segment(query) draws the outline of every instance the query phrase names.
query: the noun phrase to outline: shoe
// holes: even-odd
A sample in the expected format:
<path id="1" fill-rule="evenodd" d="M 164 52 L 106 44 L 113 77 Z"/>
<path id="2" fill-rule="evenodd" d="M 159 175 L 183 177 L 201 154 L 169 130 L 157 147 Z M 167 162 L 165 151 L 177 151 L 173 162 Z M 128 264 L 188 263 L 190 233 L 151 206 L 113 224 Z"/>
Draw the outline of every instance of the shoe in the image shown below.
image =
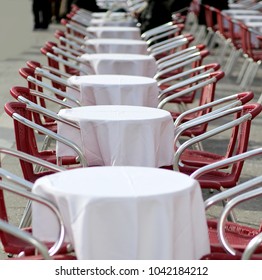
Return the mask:
<path id="1" fill-rule="evenodd" d="M 39 30 L 44 30 L 48 29 L 48 24 L 45 24 L 41 23 L 39 24 L 35 24 L 33 29 L 34 31 Z"/>
<path id="2" fill-rule="evenodd" d="M 37 30 L 41 28 L 41 25 L 39 24 L 34 24 L 33 30 Z"/>

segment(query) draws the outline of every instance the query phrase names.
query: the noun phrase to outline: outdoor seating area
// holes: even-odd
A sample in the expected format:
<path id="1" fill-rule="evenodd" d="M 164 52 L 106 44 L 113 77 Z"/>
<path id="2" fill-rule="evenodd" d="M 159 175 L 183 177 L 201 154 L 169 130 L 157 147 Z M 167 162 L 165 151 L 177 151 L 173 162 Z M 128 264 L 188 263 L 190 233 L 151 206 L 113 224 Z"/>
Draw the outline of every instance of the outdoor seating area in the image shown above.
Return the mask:
<path id="1" fill-rule="evenodd" d="M 143 0 L 113 1 L 100 1 L 99 5 L 107 8 L 108 12 L 91 12 L 72 4 L 70 12 L 53 29 L 45 43 L 37 48 L 37 56 L 29 56 L 17 70 L 18 83 L 13 83 L 9 90 L 9 99 L 4 106 L 4 113 L 11 123 L 16 145 L 12 148 L 0 147 L 1 162 L 0 175 L 0 243 L 2 247 L 0 259 L 11 260 L 243 260 L 262 260 L 262 177 L 261 173 L 262 137 L 262 89 L 261 85 L 262 37 L 262 2 L 245 0 L 230 4 L 227 11 L 203 4 L 207 25 L 198 22 L 200 4 L 198 0 L 193 0 L 186 14 L 179 10 L 173 13 L 172 20 L 142 33 L 134 11 L 146 4 Z M 10 205 L 10 194 L 21 210 Z M 11 210 L 17 221 L 10 218 Z"/>

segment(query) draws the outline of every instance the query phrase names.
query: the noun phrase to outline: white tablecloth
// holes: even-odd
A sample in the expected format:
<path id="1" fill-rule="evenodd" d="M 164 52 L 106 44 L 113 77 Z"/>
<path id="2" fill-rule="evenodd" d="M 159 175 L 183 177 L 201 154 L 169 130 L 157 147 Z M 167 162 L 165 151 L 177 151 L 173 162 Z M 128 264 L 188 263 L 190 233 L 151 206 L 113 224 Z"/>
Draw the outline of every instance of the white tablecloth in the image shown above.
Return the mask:
<path id="1" fill-rule="evenodd" d="M 105 18 L 107 19 L 101 18 L 92 18 L 90 21 L 90 26 L 136 26 L 137 22 L 132 18 L 117 19 Z"/>
<path id="2" fill-rule="evenodd" d="M 209 240 L 202 195 L 197 181 L 193 180 L 186 175 L 168 170 L 152 168 L 122 167 L 93 167 L 72 170 L 46 176 L 36 181 L 33 188 L 33 192 L 45 197 L 54 202 L 58 207 L 64 219 L 68 238 L 74 247 L 78 259 L 102 259 L 107 260 L 138 259 L 176 259 L 180 260 L 189 259 L 198 259 L 205 254 L 209 253 Z M 42 240 L 55 240 L 57 224 L 49 209 L 44 209 L 43 206 L 33 204 L 33 234 Z"/>
<path id="3" fill-rule="evenodd" d="M 83 150 L 89 165 L 126 166 L 137 166 L 158 167 L 172 165 L 173 159 L 174 147 L 173 149 L 174 133 L 173 120 L 169 112 L 164 110 L 153 108 L 138 106 L 124 106 L 111 105 L 107 106 L 87 106 L 60 110 L 59 115 L 64 118 L 79 123 L 80 129 L 73 129 L 67 125 L 62 123 L 58 123 L 58 133 L 76 143 Z M 70 155 L 75 153 L 62 144 L 58 144 L 57 151 L 58 156 Z"/>
<path id="4" fill-rule="evenodd" d="M 97 39 L 87 39 L 85 42 L 84 48 L 85 48 L 87 52 L 100 53 L 122 53 L 129 54 L 127 53 L 134 54 L 148 54 L 147 47 L 148 49 L 148 45 L 145 41 L 141 40 L 125 39 L 112 38 L 114 39 L 106 38 L 99 38 Z"/>
<path id="5" fill-rule="evenodd" d="M 129 39 L 133 39 L 137 40 L 141 39 L 141 33 L 139 28 L 138 27 L 134 27 L 114 26 L 105 26 L 97 27 L 91 26 L 87 28 L 87 31 L 92 33 L 93 34 L 98 38 L 116 38 Z"/>
<path id="6" fill-rule="evenodd" d="M 103 53 L 99 54 L 83 54 L 81 57 L 82 62 L 81 67 L 84 71 L 88 71 L 89 74 L 108 74 L 131 75 L 153 77 L 157 72 L 157 66 L 156 61 L 154 57 L 149 55 L 131 54 L 114 54 Z"/>
<path id="7" fill-rule="evenodd" d="M 101 18 L 106 19 L 116 20 L 123 19 L 128 17 L 128 14 L 125 12 L 113 12 L 110 11 L 106 12 L 93 12 L 92 14 L 92 18 L 96 18 L 101 19 Z"/>
<path id="8" fill-rule="evenodd" d="M 68 79 L 68 84 L 79 87 L 79 92 L 71 88 L 67 88 L 67 92 L 71 95 L 75 96 L 80 102 L 82 106 L 87 105 L 133 105 L 140 106 L 157 107 L 158 103 L 159 88 L 158 88 L 156 80 L 152 78 L 139 76 L 119 75 L 88 75 L 84 76 L 73 76 Z"/>
<path id="9" fill-rule="evenodd" d="M 262 22 L 262 12 L 261 14 L 255 15 L 241 15 L 235 14 L 237 15 L 232 15 L 232 19 L 233 18 L 237 20 L 239 20 L 245 23 L 246 24 L 250 22 Z"/>
<path id="10" fill-rule="evenodd" d="M 256 10 L 242 9 L 230 9 L 226 10 L 223 10 L 223 12 L 225 12 L 227 14 L 232 16 L 233 15 L 242 15 L 240 14 L 248 16 L 251 15 L 260 14 L 260 12 Z"/>

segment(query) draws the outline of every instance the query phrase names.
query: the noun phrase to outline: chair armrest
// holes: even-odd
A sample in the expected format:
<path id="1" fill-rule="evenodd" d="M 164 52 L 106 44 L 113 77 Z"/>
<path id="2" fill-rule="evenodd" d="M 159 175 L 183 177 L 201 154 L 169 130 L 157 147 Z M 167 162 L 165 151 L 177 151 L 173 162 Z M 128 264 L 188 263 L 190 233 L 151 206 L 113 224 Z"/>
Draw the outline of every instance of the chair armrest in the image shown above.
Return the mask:
<path id="1" fill-rule="evenodd" d="M 204 49 L 205 47 L 205 45 L 194 45 L 196 46 L 192 46 L 182 50 L 180 50 L 174 53 L 163 57 L 157 60 L 157 64 L 160 64 L 167 60 L 169 60 L 176 57 L 186 54 L 188 54 L 200 51 Z"/>
<path id="2" fill-rule="evenodd" d="M 200 74 L 201 74 L 203 70 L 203 73 L 210 73 L 214 71 L 216 71 L 220 69 L 220 65 L 217 63 L 212 63 L 210 64 L 202 65 L 183 71 L 182 72 L 171 76 L 158 81 L 158 86 L 165 85 L 163 84 L 173 82 L 184 77 L 190 77 L 193 73 Z M 172 71 L 178 68 L 177 66 L 173 69 L 172 70 L 172 66 L 165 69 L 171 69 L 170 71 Z M 186 64 L 188 63 L 187 61 Z M 183 64 L 182 66 L 184 66 Z"/>
<path id="3" fill-rule="evenodd" d="M 54 103 L 63 106 L 61 107 L 71 108 L 73 107 L 66 102 L 67 101 L 62 100 L 50 95 L 45 94 L 41 92 L 34 90 L 30 90 L 30 94 L 32 94 L 34 96 L 45 99 L 46 100 L 50 101 Z M 20 99 L 19 101 L 21 101 Z"/>
<path id="4" fill-rule="evenodd" d="M 186 80 L 170 86 L 166 89 L 161 92 L 158 97 L 160 101 L 158 107 L 159 108 L 163 108 L 164 105 L 174 99 L 185 95 L 192 92 L 193 91 L 201 88 L 216 81 L 216 78 L 214 77 L 207 79 L 209 77 L 209 73 L 202 73 L 200 74 L 192 77 Z M 165 97 L 161 100 L 161 97 L 168 93 L 183 87 L 186 86 L 191 86 L 187 88 L 169 95 Z M 198 82 L 197 84 L 192 85 L 192 84 Z"/>
<path id="5" fill-rule="evenodd" d="M 74 55 L 73 55 L 70 53 L 57 47 L 53 46 L 52 49 L 55 52 L 53 53 L 59 54 L 76 62 L 76 63 L 80 63 L 82 62 L 79 58 Z"/>
<path id="6" fill-rule="evenodd" d="M 190 114 L 198 112 L 210 108 L 214 108 L 215 106 L 230 102 L 232 103 L 217 109 L 210 113 L 216 113 L 238 106 L 242 105 L 246 103 L 252 99 L 254 95 L 252 92 L 243 92 L 243 93 L 231 95 L 232 96 L 227 96 L 223 98 L 208 103 L 201 106 L 198 106 L 194 108 L 188 110 L 180 114 L 177 118 L 174 123 L 175 128 L 179 126 L 182 122 L 184 118 Z M 233 102 L 230 101 L 235 101 Z"/>
<path id="7" fill-rule="evenodd" d="M 168 30 L 173 26 L 173 22 L 171 21 L 169 22 L 168 22 L 164 24 L 159 26 L 146 31 L 145 32 L 141 34 L 141 38 L 145 40 L 146 41 L 151 37 L 157 34 L 164 32 Z"/>
<path id="8" fill-rule="evenodd" d="M 17 238 L 22 240 L 27 243 L 32 245 L 43 257 L 44 259 L 48 260 L 52 260 L 52 258 L 49 254 L 47 247 L 42 243 L 30 234 L 26 232 L 21 230 L 15 226 L 4 221 L 0 219 L 0 227 L 1 231 L 3 231 Z"/>
<path id="9" fill-rule="evenodd" d="M 150 37 L 147 41 L 146 39 L 146 43 L 149 45 L 153 45 L 152 46 L 156 44 L 154 42 L 158 40 L 175 34 L 181 30 L 182 29 L 175 25 L 171 26 L 170 25 L 169 29 L 165 30 L 165 32 L 161 32 L 160 34 L 155 34 L 157 35 Z"/>
<path id="10" fill-rule="evenodd" d="M 226 251 L 232 255 L 236 256 L 237 252 L 234 248 L 233 249 L 227 240 L 225 236 L 225 226 L 227 219 L 227 217 L 234 207 L 243 202 L 248 200 L 262 195 L 262 188 L 260 187 L 258 188 L 239 195 L 231 199 L 226 205 L 219 219 L 218 228 L 218 238 L 220 242 Z M 253 186 L 254 187 L 261 186 L 262 182 L 262 176 L 260 176 L 250 181 L 249 184 Z"/>
<path id="11" fill-rule="evenodd" d="M 78 71 L 84 71 L 77 65 L 72 63 L 61 58 L 56 55 L 53 54 L 49 52 L 47 52 L 46 55 L 48 57 L 51 59 L 52 59 L 58 62 L 63 64 L 64 65 L 68 66 Z M 89 73 L 84 73 L 87 74 Z"/>
<path id="12" fill-rule="evenodd" d="M 262 242 L 262 232 L 260 233 L 251 240 L 246 247 L 243 253 L 241 258 L 242 260 L 246 260 L 250 259 L 253 254 L 256 250 L 256 249 Z"/>
<path id="13" fill-rule="evenodd" d="M 61 215 L 55 205 L 48 200 L 42 197 L 31 192 L 29 192 L 17 186 L 11 185 L 6 182 L 2 181 L 0 181 L 0 188 L 6 191 L 17 194 L 30 200 L 44 205 L 50 209 L 55 215 L 59 223 L 59 235 L 53 246 L 49 249 L 48 254 L 51 256 L 58 252 L 64 240 L 65 236 L 65 229 L 63 220 Z"/>
<path id="14" fill-rule="evenodd" d="M 0 154 L 3 154 L 15 157 L 24 161 L 39 165 L 47 169 L 57 172 L 65 171 L 66 169 L 60 166 L 50 163 L 39 158 L 35 157 L 23 152 L 16 150 L 3 147 L 0 147 Z M 29 190 L 31 190 L 32 186 L 32 183 L 8 171 L 2 168 L 0 168 L 0 176 L 5 178 Z"/>
<path id="15" fill-rule="evenodd" d="M 87 161 L 81 149 L 76 144 L 71 141 L 70 141 L 64 137 L 53 132 L 25 118 L 16 113 L 15 112 L 12 116 L 14 119 L 31 128 L 43 133 L 43 134 L 47 135 L 52 138 L 59 142 L 60 142 L 66 145 L 75 151 L 79 158 L 80 162 L 83 167 L 87 167 L 88 166 Z"/>
<path id="16" fill-rule="evenodd" d="M 33 83 L 38 86 L 42 87 L 52 92 L 57 95 L 69 100 L 73 102 L 78 106 L 82 106 L 81 105 L 80 101 L 65 92 L 55 88 L 50 85 L 38 80 L 31 76 L 28 76 L 27 79 L 28 81 Z"/>
<path id="17" fill-rule="evenodd" d="M 72 76 L 68 74 L 63 71 L 60 70 L 56 68 L 44 65 L 42 65 L 42 69 L 46 70 L 53 73 L 54 74 L 56 74 L 65 78 L 66 79 L 71 77 Z"/>
<path id="18" fill-rule="evenodd" d="M 262 154 L 262 148 L 256 148 L 258 149 L 251 150 L 241 154 L 233 156 L 229 158 L 208 165 L 200 168 L 191 174 L 190 177 L 197 180 L 200 176 L 211 171 L 218 170 L 216 169 L 222 168 L 237 162 L 243 161 L 249 158 L 260 155 Z M 247 183 L 247 184 L 244 183 L 235 187 L 224 191 L 211 197 L 205 201 L 205 208 L 206 210 L 213 205 L 228 198 L 230 198 L 244 191 L 249 189 L 252 185 L 251 183 Z"/>
<path id="19" fill-rule="evenodd" d="M 41 75 L 43 77 L 47 78 L 60 84 L 61 85 L 72 88 L 76 90 L 80 90 L 78 88 L 69 84 L 68 85 L 67 79 L 62 78 L 52 73 L 51 72 L 41 68 L 37 67 L 35 70 L 35 74 L 37 75 Z"/>
<path id="20" fill-rule="evenodd" d="M 188 43 L 188 39 L 184 37 L 178 40 L 174 40 L 162 46 L 156 47 L 150 50 L 149 51 L 151 55 L 155 57 L 156 56 L 167 51 L 170 51 L 174 49 L 175 48 L 180 47 Z M 159 65 L 158 63 L 158 67 L 160 67 Z"/>
<path id="21" fill-rule="evenodd" d="M 174 160 L 174 164 L 173 169 L 177 171 L 179 170 L 179 164 L 180 158 L 182 154 L 186 149 L 195 144 L 209 138 L 222 132 L 232 128 L 251 118 L 251 114 L 248 113 L 241 117 L 237 119 L 215 128 L 200 135 L 195 137 L 188 140 L 178 147 L 175 153 Z M 212 120 L 218 119 L 221 117 L 235 113 L 239 112 L 243 108 L 240 106 L 223 111 L 216 114 L 212 112 L 203 116 L 199 117 L 194 120 L 186 122 L 186 123 L 181 125 L 175 130 L 174 145 L 176 147 L 178 139 L 182 132 L 189 128 L 196 126 L 200 124 L 206 123 Z"/>
<path id="22" fill-rule="evenodd" d="M 18 102 L 19 101 L 26 104 L 27 105 L 27 109 L 31 111 L 32 112 L 36 112 L 46 116 L 53 119 L 53 120 L 61 122 L 66 124 L 72 127 L 79 129 L 79 126 L 75 123 L 69 121 L 62 118 L 58 115 L 50 110 L 43 107 L 29 100 L 22 96 L 19 96 L 18 98 Z"/>

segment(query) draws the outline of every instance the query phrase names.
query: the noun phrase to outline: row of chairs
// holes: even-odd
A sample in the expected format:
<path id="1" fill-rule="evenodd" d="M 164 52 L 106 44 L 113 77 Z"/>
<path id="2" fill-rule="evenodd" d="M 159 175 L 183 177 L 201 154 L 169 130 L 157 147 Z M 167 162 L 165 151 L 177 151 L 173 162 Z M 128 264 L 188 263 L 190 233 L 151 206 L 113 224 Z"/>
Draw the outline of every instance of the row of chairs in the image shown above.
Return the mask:
<path id="1" fill-rule="evenodd" d="M 203 29 L 203 34 L 199 36 L 199 40 L 205 40 L 205 43 L 210 45 L 209 46 L 212 50 L 217 43 L 221 45 L 218 49 L 218 54 L 219 63 L 222 65 L 226 75 L 231 76 L 235 68 L 237 61 L 241 57 L 245 60 L 237 75 L 236 83 L 244 90 L 249 90 L 261 64 L 262 55 L 261 50 L 262 34 L 254 28 L 250 27 L 243 21 L 227 13 L 209 5 L 204 5 L 207 25 L 207 35 L 205 35 L 205 29 Z M 229 51 L 228 59 L 224 62 L 225 55 Z M 248 9 L 255 9 L 255 5 Z M 215 24 L 213 18 L 217 19 Z"/>

